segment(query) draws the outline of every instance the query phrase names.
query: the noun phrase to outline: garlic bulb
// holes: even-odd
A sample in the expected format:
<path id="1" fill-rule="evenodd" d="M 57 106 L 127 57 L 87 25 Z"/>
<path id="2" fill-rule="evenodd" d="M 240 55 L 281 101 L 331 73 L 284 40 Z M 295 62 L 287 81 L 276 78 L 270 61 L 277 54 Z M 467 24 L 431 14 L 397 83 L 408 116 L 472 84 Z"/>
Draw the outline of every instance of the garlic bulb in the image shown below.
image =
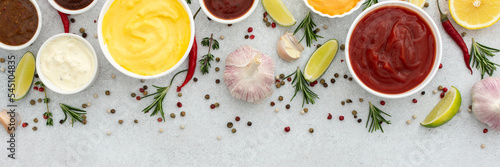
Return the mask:
<path id="1" fill-rule="evenodd" d="M 224 74 L 224 80 L 231 94 L 234 98 L 251 102 L 258 103 L 272 94 L 272 88 L 274 81 L 274 71 L 275 65 L 273 59 L 250 46 L 245 45 L 232 52 L 226 59 L 226 64 Z"/>
<path id="2" fill-rule="evenodd" d="M 474 115 L 477 119 L 483 123 L 487 124 L 491 128 L 500 131 L 500 77 L 489 77 L 478 82 L 474 84 L 471 91 L 472 97 L 472 110 Z"/>
<path id="3" fill-rule="evenodd" d="M 4 127 L 8 134 L 12 134 L 15 130 L 16 126 L 21 123 L 21 122 L 20 118 L 19 113 L 10 113 L 6 110 L 4 108 L 1 112 L 0 110 L 0 124 Z M 12 118 L 13 115 L 14 117 L 14 119 L 10 119 Z M 11 122 L 11 120 L 14 120 L 14 122 Z"/>
<path id="4" fill-rule="evenodd" d="M 277 47 L 278 55 L 283 59 L 287 61 L 291 62 L 300 58 L 301 54 L 301 53 L 304 49 L 304 47 L 300 44 L 292 33 L 287 32 L 281 36 Z"/>

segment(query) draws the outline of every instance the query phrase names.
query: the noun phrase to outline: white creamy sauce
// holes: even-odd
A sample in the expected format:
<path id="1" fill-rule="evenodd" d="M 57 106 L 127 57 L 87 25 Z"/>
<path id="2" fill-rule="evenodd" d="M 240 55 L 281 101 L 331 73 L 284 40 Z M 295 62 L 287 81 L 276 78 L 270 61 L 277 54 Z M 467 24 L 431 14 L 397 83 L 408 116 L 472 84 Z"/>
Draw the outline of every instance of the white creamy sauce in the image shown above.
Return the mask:
<path id="1" fill-rule="evenodd" d="M 86 44 L 73 37 L 62 36 L 47 43 L 44 49 L 39 56 L 41 56 L 40 60 L 41 70 L 44 75 L 52 84 L 65 91 L 74 91 L 84 86 L 92 80 L 95 72 L 95 58 L 91 50 L 87 46 Z"/>

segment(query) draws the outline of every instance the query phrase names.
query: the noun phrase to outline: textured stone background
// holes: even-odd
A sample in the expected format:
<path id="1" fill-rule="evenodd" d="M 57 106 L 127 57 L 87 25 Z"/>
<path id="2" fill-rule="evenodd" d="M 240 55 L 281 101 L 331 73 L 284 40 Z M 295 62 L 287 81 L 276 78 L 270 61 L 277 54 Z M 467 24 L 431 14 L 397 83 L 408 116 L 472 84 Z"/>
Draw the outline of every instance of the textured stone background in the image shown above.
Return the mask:
<path id="1" fill-rule="evenodd" d="M 96 6 L 84 14 L 71 16 L 77 20 L 71 27 L 71 32 L 79 34 L 78 29 L 84 27 L 90 36 L 86 38 L 94 47 L 99 57 L 100 73 L 96 82 L 83 92 L 73 95 L 60 95 L 48 90 L 48 94 L 51 99 L 50 108 L 54 115 L 54 127 L 47 127 L 42 117 L 46 107 L 42 104 L 30 105 L 28 101 L 44 97 L 42 93 L 32 91 L 22 100 L 18 102 L 18 111 L 29 124 L 28 128 L 20 128 L 16 133 L 16 160 L 7 159 L 8 135 L 0 132 L 0 166 L 213 166 L 285 166 L 430 166 L 493 166 L 499 162 L 499 133 L 492 130 L 485 135 L 481 132 L 487 126 L 479 122 L 466 110 L 470 103 L 470 89 L 475 82 L 481 79 L 478 71 L 472 77 L 465 68 L 460 50 L 442 29 L 435 1 L 430 0 L 430 7 L 425 9 L 439 25 L 443 39 L 443 67 L 428 86 L 423 89 L 427 92 L 424 96 L 417 94 L 406 98 L 394 100 L 378 98 L 361 89 L 356 82 L 338 78 L 336 83 L 326 89 L 318 85 L 312 89 L 321 96 L 315 105 L 307 105 L 309 113 L 300 115 L 301 98 L 294 99 L 289 110 L 284 109 L 294 91 L 289 83 L 280 89 L 275 89 L 274 94 L 261 104 L 253 104 L 233 99 L 223 83 L 215 85 L 215 79 L 222 79 L 224 62 L 214 63 L 209 75 L 201 75 L 198 68 L 195 75 L 200 81 L 188 83 L 181 98 L 177 97 L 175 92 L 169 92 L 164 102 L 166 114 L 177 113 L 177 118 L 158 123 L 155 117 L 150 117 L 140 112 L 152 99 L 146 99 L 139 102 L 129 96 L 132 91 L 138 93 L 138 88 L 144 85 L 137 80 L 124 75 L 112 67 L 104 57 L 94 36 L 97 28 L 95 21 L 105 1 L 100 0 Z M 202 11 L 196 21 L 196 34 L 199 41 L 213 33 L 215 37 L 225 35 L 225 40 L 219 40 L 221 49 L 211 53 L 224 60 L 228 54 L 242 45 L 250 45 L 273 57 L 277 66 L 275 74 L 289 74 L 298 66 L 303 67 L 314 47 L 306 48 L 301 59 L 292 63 L 285 62 L 278 57 L 275 49 L 279 36 L 287 31 L 293 31 L 298 24 L 292 27 L 267 28 L 262 21 L 263 8 L 261 4 L 248 19 L 231 27 L 208 20 Z M 439 101 L 439 95 L 430 93 L 440 85 L 449 86 L 454 85 L 462 92 L 463 98 L 462 110 L 448 123 L 439 128 L 429 129 L 418 125 Z M 63 31 L 63 27 L 56 11 L 45 1 L 38 1 L 43 12 L 43 30 L 33 45 L 21 51 L 0 50 L 0 58 L 15 54 L 18 59 L 28 50 L 36 53 L 43 42 L 50 37 Z M 313 18 L 319 27 L 328 24 L 328 30 L 321 29 L 320 35 L 325 36 L 314 44 L 322 43 L 334 37 L 344 44 L 349 26 L 361 10 L 346 17 L 331 20 L 313 14 Z M 368 100 L 392 115 L 392 125 L 384 125 L 385 132 L 368 133 L 364 125 L 368 114 Z M 57 104 L 62 103 L 78 106 L 88 102 L 93 104 L 87 109 L 88 124 L 84 126 L 78 123 L 73 127 L 67 123 L 62 125 L 58 123 L 64 116 Z M 466 43 L 470 45 L 472 37 L 487 45 L 500 48 L 498 37 L 500 24 L 480 30 L 466 30 L 451 20 L 459 32 L 467 32 Z M 330 80 L 334 73 L 349 74 L 346 64 L 340 61 L 346 56 L 340 51 L 323 78 Z M 285 0 L 284 2 L 299 21 L 310 11 L 301 0 Z M 159 79 L 148 80 L 145 84 L 167 85 L 172 74 Z M 0 73 L 0 93 L 7 94 L 6 73 Z M 254 27 L 255 40 L 244 40 L 248 27 Z M 362 123 L 357 123 L 351 114 L 351 110 L 357 110 Z M 231 120 L 238 132 L 233 135 L 226 125 Z M 7 106 L 6 95 L 0 95 L 1 109 Z M 353 99 L 354 103 L 343 106 L 339 102 L 348 98 Z M 222 106 L 214 110 L 209 109 L 209 105 L 218 101 Z M 198 0 L 194 0 L 191 9 L 194 13 L 199 6 Z M 199 57 L 207 53 L 207 48 L 199 46 Z M 413 115 L 419 116 L 411 125 L 405 124 Z M 180 84 L 185 76 L 181 75 L 174 83 Z M 286 98 L 282 103 L 276 100 L 281 94 Z M 117 110 L 116 114 L 106 113 L 111 107 Z M 187 111 L 187 117 L 178 116 L 181 111 Z M 288 125 L 292 132 L 286 133 L 282 130 Z M 174 105 L 180 101 L 184 106 L 179 109 Z M 235 115 L 242 117 L 240 122 L 234 122 Z M 335 117 L 331 120 L 326 119 L 328 112 Z M 205 94 L 211 94 L 210 101 L 203 98 Z M 381 99 L 387 103 L 384 107 L 378 104 Z M 105 90 L 111 90 L 111 96 L 105 96 Z M 414 98 L 419 99 L 417 105 L 410 102 Z M 214 72 L 214 67 L 221 67 L 221 72 Z M 344 121 L 337 120 L 340 115 L 346 116 Z M 441 1 L 441 5 L 447 10 L 446 1 Z M 275 107 L 269 107 L 271 101 L 277 102 Z M 308 131 L 310 127 L 316 129 L 312 135 Z M 281 109 L 277 114 L 273 110 L 276 106 Z M 251 128 L 246 125 L 247 121 L 253 121 Z M 38 126 L 38 131 L 31 131 L 32 126 Z M 365 98 L 363 103 L 358 102 L 357 98 Z M 187 67 L 187 60 L 179 70 Z M 32 118 L 38 118 L 40 122 L 34 123 Z M 121 126 L 117 122 L 121 119 L 125 121 Z M 186 125 L 184 131 L 179 128 L 182 124 Z M 100 96 L 96 99 L 92 98 L 95 93 Z M 116 79 L 111 78 L 112 73 L 116 75 Z M 134 118 L 138 120 L 138 124 L 133 123 Z M 485 150 L 479 147 L 485 143 Z M 159 133 L 160 128 L 164 129 L 164 133 Z M 500 62 L 497 56 L 493 61 Z M 217 141 L 219 134 L 223 138 Z M 4 62 L 0 67 L 7 67 Z M 105 135 L 110 130 L 111 136 Z"/>

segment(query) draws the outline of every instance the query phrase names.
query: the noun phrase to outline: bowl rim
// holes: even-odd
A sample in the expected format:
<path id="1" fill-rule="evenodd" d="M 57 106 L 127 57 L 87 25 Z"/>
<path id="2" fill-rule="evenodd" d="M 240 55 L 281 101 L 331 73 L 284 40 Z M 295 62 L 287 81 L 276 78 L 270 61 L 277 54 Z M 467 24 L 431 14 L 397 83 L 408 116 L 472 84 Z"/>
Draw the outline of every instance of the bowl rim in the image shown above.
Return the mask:
<path id="1" fill-rule="evenodd" d="M 255 11 L 257 7 L 260 2 L 260 0 L 254 0 L 254 2 L 248 12 L 243 15 L 242 16 L 235 19 L 228 20 L 224 19 L 221 19 L 215 16 L 209 12 L 205 5 L 204 0 L 199 0 L 199 3 L 202 10 L 209 18 L 219 23 L 226 24 L 232 24 L 237 23 L 247 18 Z"/>
<path id="2" fill-rule="evenodd" d="M 442 40 L 439 29 L 432 18 L 425 11 L 418 7 L 407 2 L 401 1 L 385 1 L 376 4 L 367 9 L 360 14 L 353 22 L 350 28 L 346 37 L 346 41 L 345 56 L 346 61 L 349 71 L 357 83 L 364 89 L 370 93 L 379 97 L 391 99 L 403 98 L 414 94 L 418 92 L 426 86 L 427 86 L 437 73 L 442 57 Z M 405 92 L 397 94 L 389 94 L 376 91 L 370 88 L 363 83 L 357 76 L 352 67 L 351 62 L 349 55 L 349 45 L 351 36 L 354 29 L 361 19 L 365 17 L 369 13 L 372 11 L 387 6 L 399 6 L 413 11 L 423 18 L 429 26 L 435 38 L 436 42 L 436 56 L 434 60 L 434 63 L 430 72 L 424 80 L 420 84 L 413 88 Z"/>
<path id="3" fill-rule="evenodd" d="M 181 0 L 177 0 L 184 8 L 188 15 L 190 22 L 190 27 L 191 31 L 189 44 L 183 56 L 174 66 L 167 70 L 161 73 L 155 75 L 147 76 L 137 74 L 127 70 L 117 63 L 116 62 L 107 48 L 107 46 L 104 42 L 102 30 L 102 25 L 104 17 L 107 11 L 112 4 L 116 0 L 107 0 L 103 6 L 99 15 L 98 24 L 98 39 L 101 50 L 108 61 L 113 67 L 122 73 L 130 77 L 138 79 L 152 79 L 159 78 L 171 73 L 177 69 L 185 61 L 188 56 L 193 45 L 195 33 L 195 25 L 191 11 L 189 7 L 186 2 L 187 1 Z"/>
<path id="4" fill-rule="evenodd" d="M 355 7 L 352 8 L 352 9 L 345 13 L 338 15 L 333 15 L 325 14 L 317 10 L 309 4 L 308 0 L 302 0 L 304 1 L 306 6 L 309 8 L 315 13 L 321 16 L 329 18 L 341 18 L 343 17 L 351 14 L 362 6 L 366 0 L 361 0 L 357 3 Z"/>
<path id="5" fill-rule="evenodd" d="M 46 40 L 41 46 L 37 53 L 36 60 L 36 70 L 39 77 L 46 87 L 55 92 L 61 94 L 75 94 L 80 92 L 91 86 L 96 79 L 98 74 L 99 68 L 98 58 L 94 48 L 92 46 L 88 41 L 81 37 L 77 35 L 69 33 L 61 33 L 53 36 Z M 94 59 L 95 66 L 94 67 L 94 72 L 91 80 L 83 86 L 78 89 L 71 91 L 66 91 L 61 89 L 52 83 L 45 75 L 42 71 L 41 68 L 41 64 L 40 66 L 41 61 L 42 53 L 46 47 L 47 43 L 61 37 L 72 37 L 84 43 L 90 50 L 93 55 Z"/>
<path id="6" fill-rule="evenodd" d="M 20 50 L 25 48 L 31 45 L 38 37 L 41 31 L 42 25 L 42 14 L 38 4 L 36 1 L 37 0 L 29 0 L 34 6 L 38 16 L 38 24 L 37 29 L 35 33 L 31 39 L 27 42 L 21 45 L 15 46 L 8 45 L 1 42 L 0 43 L 0 48 L 2 48 L 8 50 Z"/>
<path id="7" fill-rule="evenodd" d="M 94 0 L 86 7 L 81 9 L 75 10 L 67 9 L 61 6 L 54 1 L 56 0 L 48 0 L 48 1 L 51 5 L 53 7 L 57 10 L 63 13 L 68 14 L 80 14 L 85 12 L 91 9 L 96 4 L 98 0 Z"/>

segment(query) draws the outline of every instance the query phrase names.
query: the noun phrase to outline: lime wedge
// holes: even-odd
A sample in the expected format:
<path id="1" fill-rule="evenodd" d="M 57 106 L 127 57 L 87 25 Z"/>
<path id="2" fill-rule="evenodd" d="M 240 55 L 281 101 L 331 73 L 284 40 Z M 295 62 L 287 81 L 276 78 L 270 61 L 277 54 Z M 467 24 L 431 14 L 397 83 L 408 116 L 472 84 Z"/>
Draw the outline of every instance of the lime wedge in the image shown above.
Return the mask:
<path id="1" fill-rule="evenodd" d="M 13 92 L 15 95 L 14 100 L 19 100 L 23 98 L 29 91 L 32 84 L 33 79 L 35 71 L 35 59 L 34 54 L 28 51 L 24 55 L 21 59 L 16 68 L 14 75 L 15 76 L 14 87 L 15 90 Z"/>
<path id="2" fill-rule="evenodd" d="M 307 63 L 304 72 L 304 77 L 308 82 L 312 82 L 318 79 L 328 68 L 335 56 L 337 52 L 339 47 L 338 42 L 336 39 L 331 39 L 326 42 L 312 54 Z"/>
<path id="3" fill-rule="evenodd" d="M 440 126 L 444 124 L 450 120 L 455 116 L 459 109 L 461 105 L 461 101 L 462 101 L 460 92 L 453 85 L 452 87 L 449 91 L 444 97 L 433 109 L 428 115 L 425 120 L 420 124 L 423 126 L 432 128 Z"/>
<path id="4" fill-rule="evenodd" d="M 423 8 L 426 1 L 427 0 L 409 0 L 409 2 L 421 8 Z"/>
<path id="5" fill-rule="evenodd" d="M 296 21 L 294 17 L 288 9 L 283 3 L 282 0 L 262 0 L 263 7 L 272 18 L 277 23 L 282 26 L 288 27 L 293 26 L 296 22 Z"/>

